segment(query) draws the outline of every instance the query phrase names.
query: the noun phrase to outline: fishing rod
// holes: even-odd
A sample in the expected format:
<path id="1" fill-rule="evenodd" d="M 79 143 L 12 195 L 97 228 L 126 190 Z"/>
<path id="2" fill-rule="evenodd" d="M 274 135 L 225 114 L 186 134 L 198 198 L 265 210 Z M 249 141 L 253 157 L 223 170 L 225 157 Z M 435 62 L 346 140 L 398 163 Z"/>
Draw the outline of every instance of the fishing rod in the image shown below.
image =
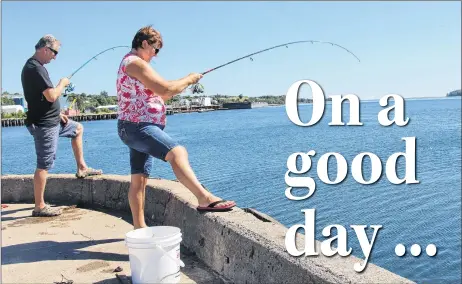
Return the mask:
<path id="1" fill-rule="evenodd" d="M 322 41 L 314 40 L 305 40 L 301 41 L 296 41 L 282 44 L 270 47 L 250 54 L 241 57 L 223 64 L 208 70 L 200 74 L 204 75 L 223 67 L 241 60 L 250 57 L 250 60 L 253 61 L 253 59 L 251 56 L 268 51 L 274 49 L 282 47 L 284 47 L 288 48 L 289 45 L 304 43 L 312 43 L 331 44 L 332 46 L 336 46 L 343 49 L 352 55 L 360 62 L 360 59 L 352 52 L 346 48 L 338 44 L 331 42 Z M 203 86 L 198 83 L 191 86 L 192 92 L 193 94 L 198 93 L 203 93 Z"/>
<path id="2" fill-rule="evenodd" d="M 94 59 L 94 60 L 98 60 L 97 59 L 96 57 L 110 50 L 113 50 L 117 48 L 121 48 L 123 47 L 130 48 L 130 46 L 116 46 L 109 48 L 102 51 L 92 57 L 87 61 L 71 74 L 68 78 L 70 79 L 80 70 L 86 65 Z M 67 93 L 70 92 L 74 91 L 75 87 L 75 85 L 71 83 L 66 87 L 64 95 L 64 97 L 67 96 Z"/>

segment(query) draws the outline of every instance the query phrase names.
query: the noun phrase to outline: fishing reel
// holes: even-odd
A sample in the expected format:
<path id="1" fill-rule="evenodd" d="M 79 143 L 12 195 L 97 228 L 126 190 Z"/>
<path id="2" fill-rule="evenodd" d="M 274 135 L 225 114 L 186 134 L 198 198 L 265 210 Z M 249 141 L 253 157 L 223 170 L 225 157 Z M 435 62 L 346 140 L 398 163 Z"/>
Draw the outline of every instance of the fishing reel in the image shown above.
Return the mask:
<path id="1" fill-rule="evenodd" d="M 72 83 L 68 83 L 70 84 L 66 86 L 65 91 L 63 95 L 63 97 L 66 97 L 67 95 L 67 93 L 73 92 L 75 88 L 75 85 Z"/>
<path id="2" fill-rule="evenodd" d="M 199 84 L 201 83 L 197 83 L 192 85 L 191 85 L 190 89 L 191 89 L 192 94 L 200 93 L 204 93 L 204 89 L 203 85 Z"/>

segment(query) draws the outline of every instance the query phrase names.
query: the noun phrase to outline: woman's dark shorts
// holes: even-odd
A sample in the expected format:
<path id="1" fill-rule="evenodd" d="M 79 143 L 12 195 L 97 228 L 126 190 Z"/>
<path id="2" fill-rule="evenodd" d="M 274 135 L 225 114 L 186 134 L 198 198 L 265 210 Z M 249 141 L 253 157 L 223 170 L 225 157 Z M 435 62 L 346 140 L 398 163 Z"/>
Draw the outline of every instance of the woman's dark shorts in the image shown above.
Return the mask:
<path id="1" fill-rule="evenodd" d="M 130 151 L 130 156 L 131 174 L 140 174 L 142 173 L 149 176 L 152 168 L 152 157 L 165 161 L 166 155 L 170 150 L 179 145 L 179 143 L 174 140 L 165 132 L 163 130 L 165 126 L 144 122 L 137 123 L 123 120 L 118 120 L 118 134 L 123 143 L 129 147 Z"/>

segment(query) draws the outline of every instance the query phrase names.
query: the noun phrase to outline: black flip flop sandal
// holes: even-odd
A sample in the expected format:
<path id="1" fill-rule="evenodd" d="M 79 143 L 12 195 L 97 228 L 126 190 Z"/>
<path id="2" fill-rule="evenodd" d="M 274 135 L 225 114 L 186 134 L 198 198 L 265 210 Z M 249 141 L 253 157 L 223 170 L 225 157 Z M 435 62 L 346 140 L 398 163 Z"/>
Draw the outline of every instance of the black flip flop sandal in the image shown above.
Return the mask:
<path id="1" fill-rule="evenodd" d="M 197 209 L 198 211 L 207 212 L 207 211 L 212 212 L 223 212 L 233 210 L 231 209 L 237 205 L 235 204 L 229 205 L 225 207 L 214 207 L 220 203 L 224 203 L 228 201 L 226 200 L 218 200 L 220 201 L 213 202 L 208 205 L 209 206 L 204 207 L 198 206 Z"/>

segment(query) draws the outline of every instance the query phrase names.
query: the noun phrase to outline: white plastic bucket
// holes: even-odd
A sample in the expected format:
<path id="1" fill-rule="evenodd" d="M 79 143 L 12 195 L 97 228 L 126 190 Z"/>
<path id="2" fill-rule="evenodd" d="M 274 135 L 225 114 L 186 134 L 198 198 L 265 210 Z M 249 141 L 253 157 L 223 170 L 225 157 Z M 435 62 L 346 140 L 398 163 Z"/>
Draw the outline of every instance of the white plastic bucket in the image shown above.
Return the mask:
<path id="1" fill-rule="evenodd" d="M 146 283 L 178 283 L 180 280 L 180 267 L 184 267 L 184 263 L 180 260 L 180 244 L 182 240 L 181 230 L 177 227 L 163 226 L 156 226 L 129 231 L 126 235 L 126 246 L 128 247 L 132 281 L 133 284 Z"/>

